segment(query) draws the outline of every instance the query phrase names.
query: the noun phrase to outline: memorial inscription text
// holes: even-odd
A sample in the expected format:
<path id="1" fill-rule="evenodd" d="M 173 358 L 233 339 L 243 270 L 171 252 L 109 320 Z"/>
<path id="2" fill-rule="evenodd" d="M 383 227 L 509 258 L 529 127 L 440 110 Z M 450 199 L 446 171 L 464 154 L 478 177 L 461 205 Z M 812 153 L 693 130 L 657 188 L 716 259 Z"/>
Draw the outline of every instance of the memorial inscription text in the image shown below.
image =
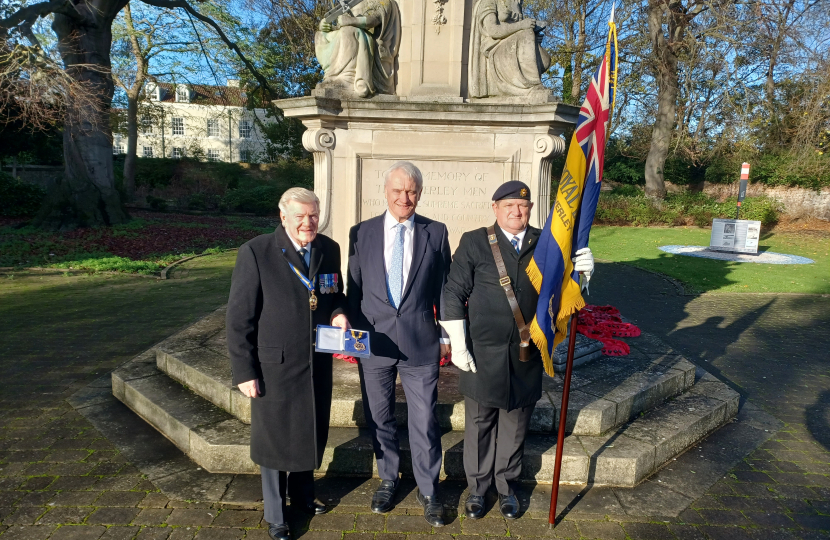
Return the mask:
<path id="1" fill-rule="evenodd" d="M 423 173 L 423 191 L 417 210 L 418 214 L 445 223 L 448 229 L 451 247 L 454 251 L 461 235 L 465 232 L 489 225 L 495 220 L 491 207 L 493 193 L 504 181 L 505 163 L 428 161 L 412 161 Z M 368 159 L 363 161 L 360 220 L 365 220 L 383 213 L 387 206 L 383 186 L 383 172 L 393 164 L 394 160 Z"/>

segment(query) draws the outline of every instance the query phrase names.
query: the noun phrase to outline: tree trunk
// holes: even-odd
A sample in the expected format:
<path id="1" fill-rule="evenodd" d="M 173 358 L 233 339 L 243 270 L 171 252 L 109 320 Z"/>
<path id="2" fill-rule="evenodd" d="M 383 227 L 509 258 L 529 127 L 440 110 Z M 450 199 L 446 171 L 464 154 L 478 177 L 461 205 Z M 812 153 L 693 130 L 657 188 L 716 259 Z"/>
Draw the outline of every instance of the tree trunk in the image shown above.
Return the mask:
<path id="1" fill-rule="evenodd" d="M 563 76 L 563 102 L 570 104 L 574 104 L 576 100 L 572 93 L 572 63 L 570 62 L 564 67 Z"/>
<path id="2" fill-rule="evenodd" d="M 65 170 L 63 179 L 54 187 L 34 221 L 36 225 L 67 231 L 79 227 L 119 224 L 130 220 L 114 185 L 110 109 L 114 88 L 110 70 L 111 22 L 127 0 L 89 2 L 77 17 L 55 13 L 52 27 L 59 39 L 59 48 L 66 72 L 77 81 L 87 84 L 96 95 L 98 105 L 90 110 L 79 110 L 80 104 L 70 96 L 67 100 L 64 133 L 64 150 Z"/>
<path id="3" fill-rule="evenodd" d="M 137 146 L 138 98 L 132 96 L 128 92 L 127 127 L 127 150 L 123 167 L 123 187 L 124 191 L 128 197 L 133 197 L 135 190 L 136 161 L 137 151 Z"/>
<path id="4" fill-rule="evenodd" d="M 645 165 L 645 192 L 647 196 L 663 199 L 666 194 L 664 175 L 664 168 L 676 118 L 678 87 L 678 58 L 663 34 L 663 15 L 665 4 L 657 0 L 649 1 L 648 22 L 656 68 L 655 73 L 658 85 L 658 107 L 653 129 L 650 148 Z M 669 29 L 668 34 L 678 41 L 682 39 L 684 28 L 675 28 L 672 22 L 672 12 L 667 13 Z"/>
<path id="5" fill-rule="evenodd" d="M 138 102 L 147 75 L 148 67 L 147 63 L 148 59 L 142 51 L 133 23 L 130 5 L 128 2 L 124 7 L 125 22 L 130 34 L 129 38 L 134 58 L 136 62 L 136 75 L 132 86 L 123 88 L 127 96 L 128 104 L 127 124 L 128 138 L 127 149 L 123 169 L 123 188 L 128 200 L 132 200 L 135 192 L 136 159 L 137 155 L 137 130 Z"/>

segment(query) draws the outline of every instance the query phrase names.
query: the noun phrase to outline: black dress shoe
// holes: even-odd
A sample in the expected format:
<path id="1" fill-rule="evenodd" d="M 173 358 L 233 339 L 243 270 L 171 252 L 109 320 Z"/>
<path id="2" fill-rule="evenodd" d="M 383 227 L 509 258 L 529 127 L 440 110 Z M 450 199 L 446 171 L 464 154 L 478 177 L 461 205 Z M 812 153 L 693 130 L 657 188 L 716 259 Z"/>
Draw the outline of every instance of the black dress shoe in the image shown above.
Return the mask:
<path id="1" fill-rule="evenodd" d="M 300 506 L 299 509 L 305 513 L 312 515 L 318 515 L 325 514 L 328 510 L 325 504 L 318 500 L 315 499 Z"/>
<path id="2" fill-rule="evenodd" d="M 289 530 L 288 525 L 284 523 L 280 524 L 269 524 L 268 532 L 269 536 L 272 540 L 290 540 L 291 538 Z"/>
<path id="3" fill-rule="evenodd" d="M 398 481 L 382 480 L 380 485 L 372 497 L 371 510 L 375 513 L 385 513 L 390 511 L 393 506 L 393 499 L 398 485 Z"/>
<path id="4" fill-rule="evenodd" d="M 424 509 L 424 516 L 426 521 L 433 527 L 444 527 L 443 512 L 443 505 L 439 502 L 435 496 L 423 496 L 419 489 L 416 494 L 416 500 Z"/>
<path id="5" fill-rule="evenodd" d="M 519 508 L 519 503 L 515 495 L 505 495 L 499 494 L 499 505 L 501 514 L 504 518 L 513 520 L 518 518 Z"/>
<path id="6" fill-rule="evenodd" d="M 465 513 L 466 517 L 474 520 L 482 518 L 485 514 L 485 497 L 471 494 L 469 494 L 465 503 Z"/>

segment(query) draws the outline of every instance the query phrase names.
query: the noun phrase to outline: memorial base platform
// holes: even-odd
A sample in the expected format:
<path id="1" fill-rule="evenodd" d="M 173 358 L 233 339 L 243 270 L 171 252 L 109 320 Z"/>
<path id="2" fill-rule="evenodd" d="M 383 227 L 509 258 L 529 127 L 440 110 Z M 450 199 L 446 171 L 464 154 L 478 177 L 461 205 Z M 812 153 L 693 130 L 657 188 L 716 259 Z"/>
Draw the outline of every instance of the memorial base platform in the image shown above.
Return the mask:
<path id="1" fill-rule="evenodd" d="M 561 480 L 567 483 L 633 487 L 691 446 L 734 418 L 738 411 L 739 394 L 646 333 L 629 341 L 632 353 L 626 357 L 602 357 L 575 370 L 572 383 Z M 224 307 L 133 359 L 112 373 L 112 393 L 207 471 L 214 473 L 258 473 L 257 466 L 249 459 L 250 401 L 231 385 L 230 366 L 225 344 Z M 334 392 L 328 444 L 319 473 L 328 476 L 376 476 L 375 461 L 363 411 L 357 366 L 334 360 Z M 525 453 L 523 478 L 529 482 L 550 483 L 553 471 L 562 379 L 545 377 L 543 394 L 535 409 Z M 464 478 L 463 461 L 464 399 L 457 391 L 457 368 L 450 366 L 442 369 L 439 381 L 438 414 L 442 429 L 443 478 Z M 405 398 L 399 384 L 397 412 L 402 450 L 402 474 L 411 476 Z"/>

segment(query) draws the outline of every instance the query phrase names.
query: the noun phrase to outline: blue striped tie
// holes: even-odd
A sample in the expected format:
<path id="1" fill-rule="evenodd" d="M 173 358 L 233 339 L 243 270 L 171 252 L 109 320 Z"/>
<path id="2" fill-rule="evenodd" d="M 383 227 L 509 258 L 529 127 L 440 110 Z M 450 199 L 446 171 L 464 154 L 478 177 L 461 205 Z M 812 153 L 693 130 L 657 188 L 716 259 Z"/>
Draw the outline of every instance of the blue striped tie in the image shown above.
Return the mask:
<path id="1" fill-rule="evenodd" d="M 519 239 L 516 235 L 510 241 L 517 253 L 517 254 L 520 253 L 519 243 Z"/>
<path id="2" fill-rule="evenodd" d="M 392 306 L 397 309 L 400 304 L 403 286 L 403 257 L 404 237 L 405 229 L 404 225 L 399 223 L 395 228 L 396 235 L 393 246 L 390 268 L 387 278 L 387 286 L 389 299 Z"/>

